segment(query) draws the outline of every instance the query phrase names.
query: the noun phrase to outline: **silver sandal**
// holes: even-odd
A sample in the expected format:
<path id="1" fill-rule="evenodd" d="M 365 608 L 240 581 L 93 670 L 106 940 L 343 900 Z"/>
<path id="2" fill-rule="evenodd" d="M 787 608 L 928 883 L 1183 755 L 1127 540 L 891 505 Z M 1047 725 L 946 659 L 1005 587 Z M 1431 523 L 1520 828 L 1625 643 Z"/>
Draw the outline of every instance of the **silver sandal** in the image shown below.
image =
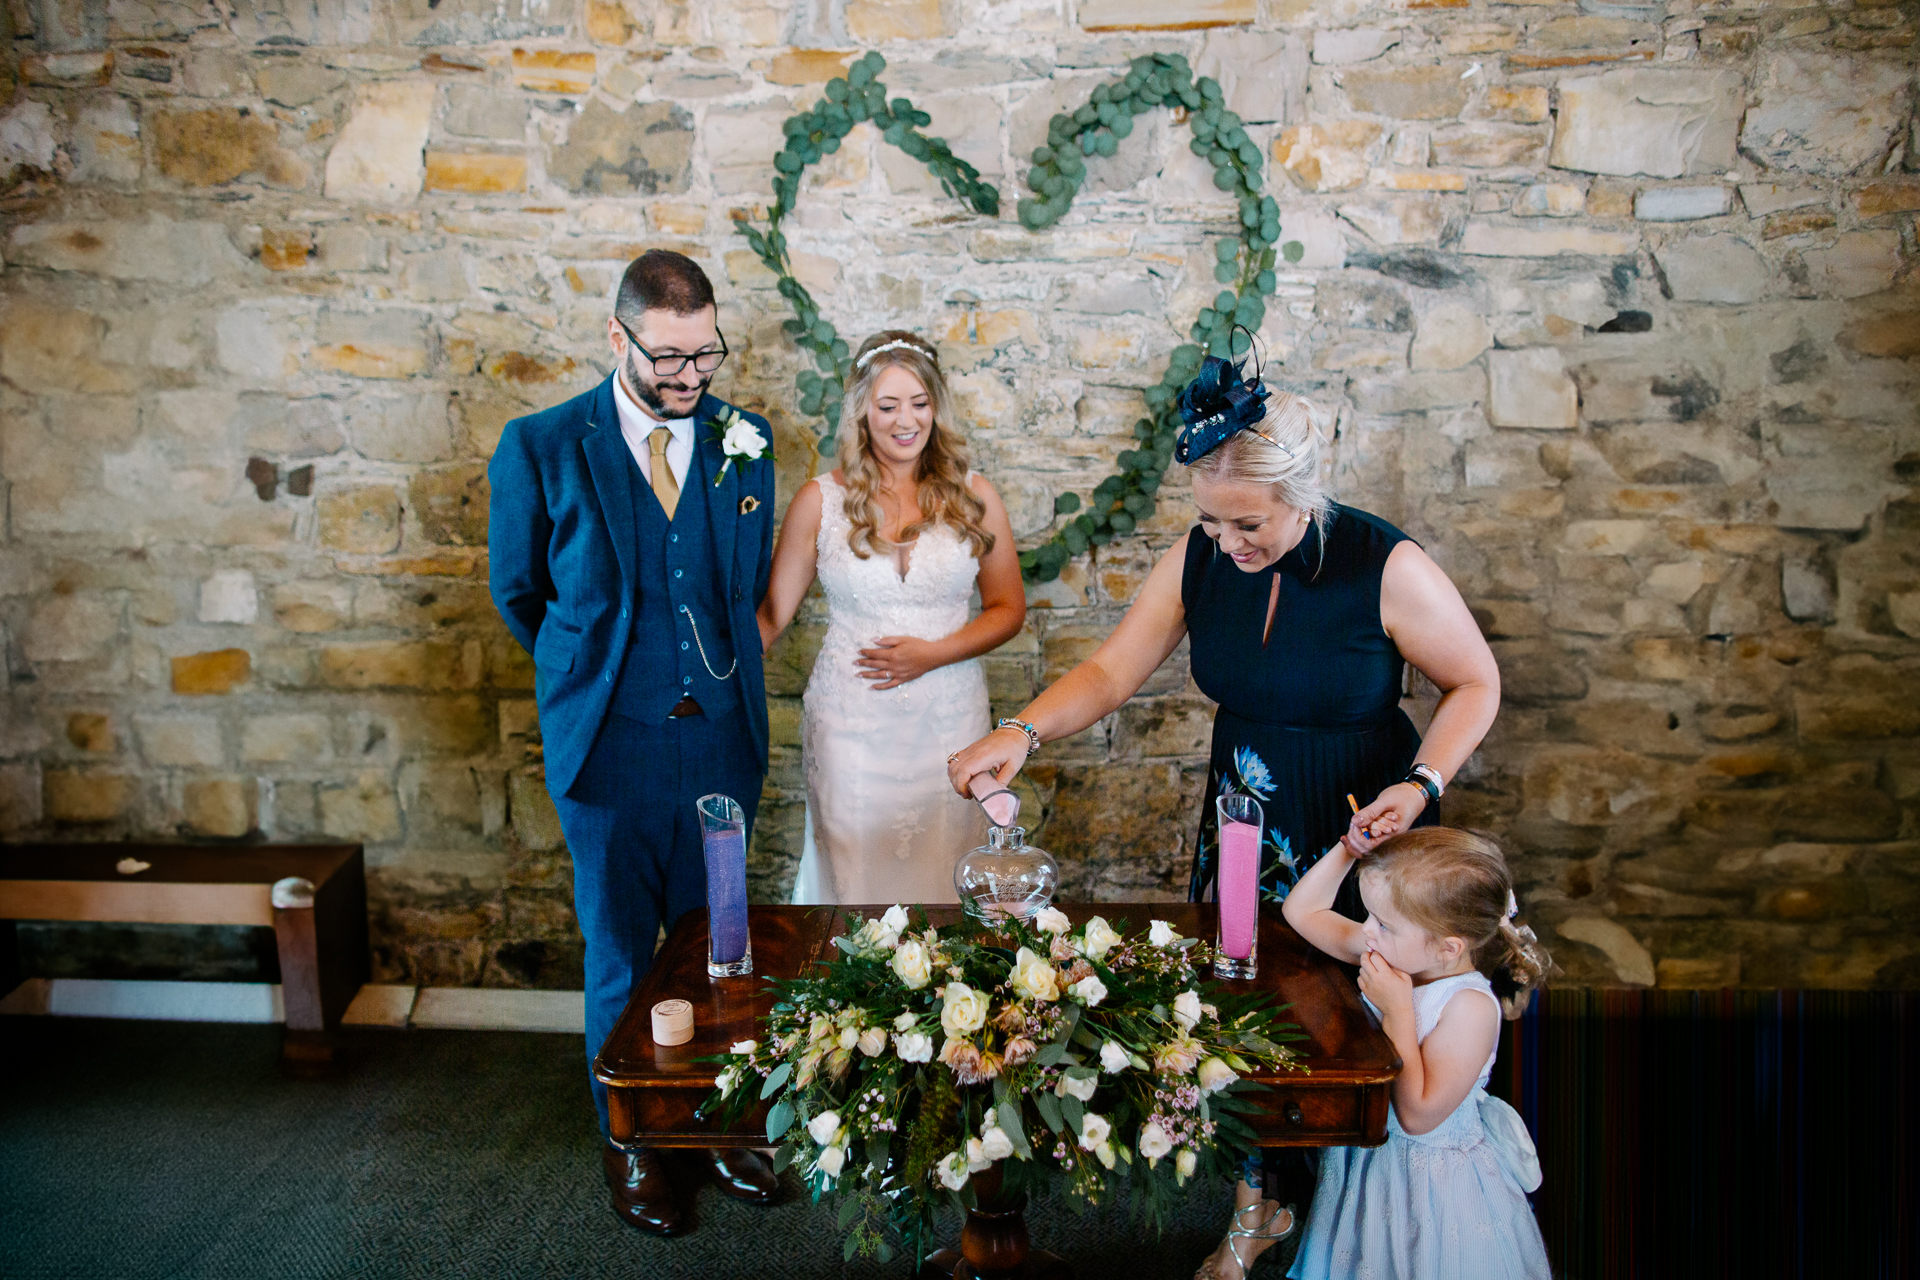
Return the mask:
<path id="1" fill-rule="evenodd" d="M 1245 1213 L 1262 1209 L 1267 1201 L 1262 1200 L 1234 1211 L 1233 1222 L 1223 1242 L 1227 1251 L 1239 1266 L 1242 1279 L 1250 1274 L 1257 1257 L 1252 1261 L 1242 1263 L 1233 1243 L 1236 1239 L 1257 1239 L 1278 1244 L 1294 1235 L 1298 1227 L 1297 1213 L 1292 1206 L 1278 1206 L 1254 1227 L 1247 1227 L 1242 1220 Z M 1222 1250 L 1218 1249 L 1202 1263 L 1193 1280 L 1234 1280 L 1221 1272 L 1214 1262 Z M 1286 1230 L 1277 1234 L 1268 1234 L 1267 1229 L 1284 1212 L 1291 1219 Z"/>

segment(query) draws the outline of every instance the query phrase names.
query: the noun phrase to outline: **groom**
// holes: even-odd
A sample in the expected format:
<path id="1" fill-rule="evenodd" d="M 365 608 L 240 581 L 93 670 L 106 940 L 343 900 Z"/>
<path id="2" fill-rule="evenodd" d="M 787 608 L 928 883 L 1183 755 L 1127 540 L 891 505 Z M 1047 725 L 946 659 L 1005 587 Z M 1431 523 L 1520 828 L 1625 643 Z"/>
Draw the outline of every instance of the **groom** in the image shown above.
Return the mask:
<path id="1" fill-rule="evenodd" d="M 606 326 L 617 372 L 592 390 L 561 405 L 508 423 L 490 465 L 490 572 L 492 597 L 512 634 L 533 656 L 547 780 L 575 866 L 575 912 L 585 939 L 586 1025 L 589 1066 L 651 962 L 658 931 L 705 902 L 706 878 L 695 800 L 721 792 L 741 802 L 751 829 L 767 765 L 768 725 L 756 609 L 769 584 L 774 487 L 767 423 L 705 393 L 726 354 L 710 282 L 698 265 L 678 253 L 655 249 L 629 264 Z M 658 1151 L 618 1148 L 607 1142 L 602 1159 L 617 1216 L 641 1230 L 668 1236 L 686 1229 L 684 1209 Z M 770 1202 L 777 1184 L 767 1160 L 750 1150 L 708 1151 L 703 1161 L 726 1194 L 755 1203 Z M 603 1136 L 608 1126 L 606 1086 L 591 1082 Z"/>

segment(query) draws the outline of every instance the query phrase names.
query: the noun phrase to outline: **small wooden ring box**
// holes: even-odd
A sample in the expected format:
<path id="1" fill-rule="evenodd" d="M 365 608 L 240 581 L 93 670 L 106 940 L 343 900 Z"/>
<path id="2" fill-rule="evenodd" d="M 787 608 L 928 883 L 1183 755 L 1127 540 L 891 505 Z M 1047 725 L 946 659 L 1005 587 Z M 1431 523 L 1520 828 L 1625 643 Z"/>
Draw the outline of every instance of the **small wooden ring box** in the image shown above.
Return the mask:
<path id="1" fill-rule="evenodd" d="M 675 1046 L 689 1042 L 693 1035 L 693 1011 L 689 1001 L 678 999 L 672 999 L 655 1003 L 651 1012 L 654 1043 L 663 1046 Z"/>

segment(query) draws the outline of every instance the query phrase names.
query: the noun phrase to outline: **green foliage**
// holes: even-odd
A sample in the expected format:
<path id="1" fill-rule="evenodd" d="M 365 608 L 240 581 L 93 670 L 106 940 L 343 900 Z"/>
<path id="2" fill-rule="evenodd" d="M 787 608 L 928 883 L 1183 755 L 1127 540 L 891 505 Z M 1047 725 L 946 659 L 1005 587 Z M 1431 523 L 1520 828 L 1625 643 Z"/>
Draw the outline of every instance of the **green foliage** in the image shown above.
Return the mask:
<path id="1" fill-rule="evenodd" d="M 796 345 L 812 355 L 818 373 L 804 368 L 796 377 L 800 411 L 823 420 L 819 452 L 829 454 L 834 450 L 844 386 L 852 374 L 852 351 L 806 289 L 793 275 L 782 223 L 795 206 L 804 168 L 835 152 L 857 123 L 872 122 L 886 141 L 925 164 L 944 190 L 986 216 L 997 216 L 1000 193 L 973 166 L 954 155 L 946 141 L 919 132 L 932 118 L 903 97 L 890 98 L 878 77 L 887 64 L 878 52 L 870 51 L 850 66 L 846 75 L 827 82 L 821 100 L 783 122 L 783 147 L 774 155 L 774 201 L 765 230 L 743 221 L 738 228 L 760 260 L 778 277 L 778 290 L 795 313 L 783 326 Z"/>

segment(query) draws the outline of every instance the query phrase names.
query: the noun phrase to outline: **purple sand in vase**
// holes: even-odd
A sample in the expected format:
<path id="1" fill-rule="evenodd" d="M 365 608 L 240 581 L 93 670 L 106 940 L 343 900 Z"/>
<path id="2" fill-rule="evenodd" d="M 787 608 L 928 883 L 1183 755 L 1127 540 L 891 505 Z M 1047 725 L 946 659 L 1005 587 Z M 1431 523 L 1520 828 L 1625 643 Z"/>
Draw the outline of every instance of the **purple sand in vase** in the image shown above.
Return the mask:
<path id="1" fill-rule="evenodd" d="M 710 943 L 708 971 L 712 977 L 741 976 L 753 972 L 748 930 L 745 872 L 746 837 L 744 811 L 732 798 L 717 793 L 698 800 L 707 875 Z"/>

